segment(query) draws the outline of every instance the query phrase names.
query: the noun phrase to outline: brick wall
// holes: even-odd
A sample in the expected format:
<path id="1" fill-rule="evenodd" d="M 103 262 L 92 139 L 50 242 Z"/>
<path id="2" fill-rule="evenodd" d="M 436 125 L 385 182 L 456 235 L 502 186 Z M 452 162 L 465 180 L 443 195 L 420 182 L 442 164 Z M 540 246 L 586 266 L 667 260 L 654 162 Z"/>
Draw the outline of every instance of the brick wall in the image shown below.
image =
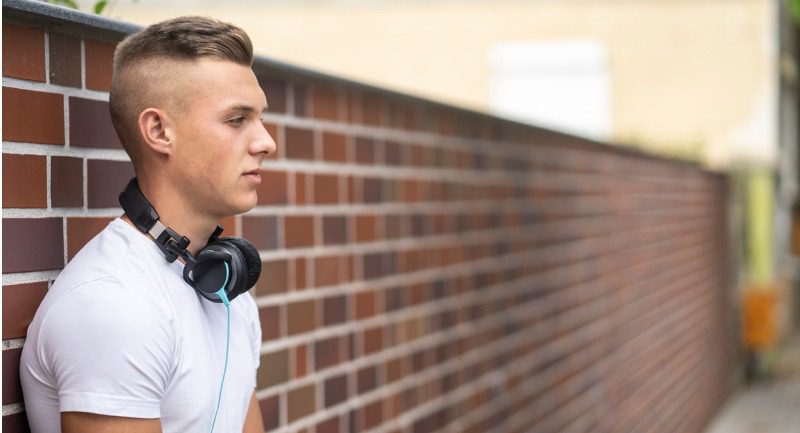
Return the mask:
<path id="1" fill-rule="evenodd" d="M 257 388 L 266 430 L 317 433 L 346 432 L 699 432 L 729 393 L 734 364 L 729 302 L 725 179 L 700 169 L 365 86 L 260 59 L 255 67 L 271 106 L 263 121 L 278 143 L 279 152 L 265 164 L 258 208 L 224 222 L 230 230 L 251 240 L 260 249 L 265 269 L 254 291 L 260 308 L 264 340 Z M 52 281 L 74 253 L 120 211 L 115 198 L 133 171 L 110 126 L 107 103 L 113 47 L 125 29 L 121 24 L 38 6 L 34 13 L 26 2 L 5 2 L 3 30 L 3 430 L 10 433 L 27 431 L 17 370 L 27 324 Z"/>

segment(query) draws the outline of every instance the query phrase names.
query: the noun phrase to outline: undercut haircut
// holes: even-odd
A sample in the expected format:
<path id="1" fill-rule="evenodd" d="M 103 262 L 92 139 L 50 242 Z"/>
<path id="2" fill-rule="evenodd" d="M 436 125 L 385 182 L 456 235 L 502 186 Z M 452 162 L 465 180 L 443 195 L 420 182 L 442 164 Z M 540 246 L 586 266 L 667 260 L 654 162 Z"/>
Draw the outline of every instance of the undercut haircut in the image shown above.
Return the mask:
<path id="1" fill-rule="evenodd" d="M 138 172 L 141 161 L 141 140 L 138 124 L 139 115 L 144 109 L 159 105 L 157 91 L 149 89 L 160 82 L 158 74 L 170 74 L 169 62 L 190 62 L 204 58 L 229 61 L 252 68 L 253 60 L 253 50 L 251 41 L 245 31 L 238 27 L 212 18 L 193 16 L 175 18 L 154 24 L 123 39 L 117 46 L 114 54 L 112 80 L 109 102 L 111 120 L 123 146 Z"/>

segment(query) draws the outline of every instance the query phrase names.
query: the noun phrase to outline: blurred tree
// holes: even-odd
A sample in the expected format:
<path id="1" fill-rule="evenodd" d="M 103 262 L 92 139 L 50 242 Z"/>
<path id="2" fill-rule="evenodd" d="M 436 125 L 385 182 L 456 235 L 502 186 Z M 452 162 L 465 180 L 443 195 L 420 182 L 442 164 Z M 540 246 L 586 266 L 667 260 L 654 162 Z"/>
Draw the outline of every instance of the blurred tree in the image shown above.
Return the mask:
<path id="1" fill-rule="evenodd" d="M 800 0 L 788 0 L 788 7 L 790 14 L 794 20 L 796 24 L 800 24 Z"/>

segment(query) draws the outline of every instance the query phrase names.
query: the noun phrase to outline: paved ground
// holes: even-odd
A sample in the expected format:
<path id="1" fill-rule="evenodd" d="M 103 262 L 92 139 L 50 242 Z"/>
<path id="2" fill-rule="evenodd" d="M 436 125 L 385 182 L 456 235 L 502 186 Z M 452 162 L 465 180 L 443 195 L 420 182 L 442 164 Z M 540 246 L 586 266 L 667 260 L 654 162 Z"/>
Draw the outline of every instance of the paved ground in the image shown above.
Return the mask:
<path id="1" fill-rule="evenodd" d="M 706 433 L 800 433 L 800 338 L 794 338 L 790 344 L 778 354 L 772 377 L 742 388 L 727 402 L 720 413 L 712 423 Z"/>

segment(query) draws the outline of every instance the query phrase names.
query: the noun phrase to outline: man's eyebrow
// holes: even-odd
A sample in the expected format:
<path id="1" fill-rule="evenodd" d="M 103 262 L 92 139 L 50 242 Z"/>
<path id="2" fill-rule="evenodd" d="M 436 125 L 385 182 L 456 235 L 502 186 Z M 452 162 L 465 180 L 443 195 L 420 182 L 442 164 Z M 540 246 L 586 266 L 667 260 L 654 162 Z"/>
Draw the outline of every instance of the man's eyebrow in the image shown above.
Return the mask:
<path id="1" fill-rule="evenodd" d="M 256 108 L 250 105 L 242 104 L 237 104 L 232 106 L 231 106 L 228 111 L 239 111 L 243 112 L 248 113 L 256 112 L 258 110 Z M 262 114 L 268 110 L 268 103 L 261 111 Z"/>

